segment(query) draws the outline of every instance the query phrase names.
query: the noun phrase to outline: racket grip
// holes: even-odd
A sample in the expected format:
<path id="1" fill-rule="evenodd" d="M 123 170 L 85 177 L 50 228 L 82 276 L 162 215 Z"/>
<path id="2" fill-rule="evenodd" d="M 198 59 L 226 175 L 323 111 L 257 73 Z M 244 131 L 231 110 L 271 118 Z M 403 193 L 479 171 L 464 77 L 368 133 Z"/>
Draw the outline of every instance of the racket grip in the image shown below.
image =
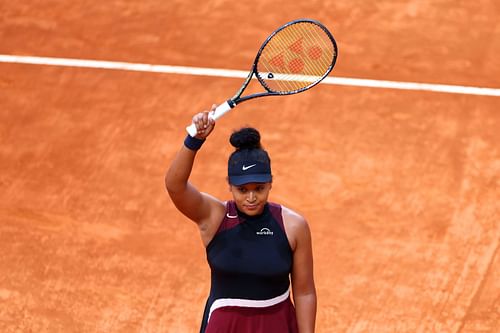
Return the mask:
<path id="1" fill-rule="evenodd" d="M 224 103 L 218 106 L 213 112 L 210 116 L 211 118 L 215 120 L 219 119 L 219 118 L 230 110 L 235 106 L 234 102 L 230 100 L 229 100 Z"/>
<path id="2" fill-rule="evenodd" d="M 186 130 L 191 137 L 195 137 L 197 133 L 196 125 L 192 124 L 188 126 L 187 125 Z"/>
<path id="3" fill-rule="evenodd" d="M 235 106 L 234 102 L 233 102 L 229 100 L 224 103 L 218 106 L 217 107 L 214 111 L 209 113 L 209 117 L 212 119 L 216 120 L 233 108 Z M 192 124 L 186 127 L 186 130 L 191 137 L 192 137 L 196 136 L 197 132 L 196 125 L 192 123 Z"/>

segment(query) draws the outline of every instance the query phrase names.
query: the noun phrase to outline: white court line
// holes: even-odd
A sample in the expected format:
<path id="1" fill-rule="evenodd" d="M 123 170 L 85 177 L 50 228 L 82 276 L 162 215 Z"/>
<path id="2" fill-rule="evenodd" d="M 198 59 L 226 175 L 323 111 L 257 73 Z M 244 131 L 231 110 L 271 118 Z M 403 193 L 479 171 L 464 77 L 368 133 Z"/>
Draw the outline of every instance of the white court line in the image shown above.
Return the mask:
<path id="1" fill-rule="evenodd" d="M 42 65 L 77 67 L 149 72 L 190 75 L 211 76 L 237 78 L 244 78 L 248 75 L 248 71 L 220 69 L 180 66 L 158 65 L 135 63 L 107 61 L 61 58 L 38 57 L 32 56 L 0 55 L 0 63 L 16 63 Z M 327 77 L 321 83 L 328 84 L 363 87 L 427 91 L 446 93 L 491 96 L 495 96 L 500 97 L 500 88 L 489 88 L 466 86 L 421 83 L 363 79 L 340 77 Z"/>

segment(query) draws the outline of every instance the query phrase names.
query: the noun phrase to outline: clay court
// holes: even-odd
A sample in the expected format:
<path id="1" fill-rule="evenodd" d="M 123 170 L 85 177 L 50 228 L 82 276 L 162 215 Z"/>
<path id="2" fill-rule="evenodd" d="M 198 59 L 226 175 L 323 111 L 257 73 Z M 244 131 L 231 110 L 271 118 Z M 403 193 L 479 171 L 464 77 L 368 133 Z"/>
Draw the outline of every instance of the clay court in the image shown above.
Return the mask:
<path id="1" fill-rule="evenodd" d="M 191 180 L 201 190 L 223 199 L 231 199 L 226 183 L 226 159 L 232 148 L 227 141 L 231 131 L 244 125 L 257 126 L 273 162 L 274 182 L 270 200 L 291 207 L 307 218 L 312 230 L 318 300 L 317 332 L 500 333 L 500 95 L 440 92 L 343 84 L 321 84 L 308 92 L 288 97 L 270 97 L 244 103 L 219 120 L 215 131 L 201 150 Z M 196 227 L 175 209 L 164 188 L 164 172 L 180 147 L 192 115 L 230 97 L 241 86 L 241 78 L 37 64 L 2 61 L 0 65 L 0 328 L 3 333 L 106 332 L 198 332 L 210 281 L 204 250 Z M 338 43 L 339 57 L 331 77 L 437 84 L 500 90 L 500 3 L 494 0 L 378 1 L 201 1 L 0 1 L 0 54 L 238 70 L 248 71 L 261 42 L 275 29 L 289 20 L 306 17 L 321 21 L 331 30 Z"/>

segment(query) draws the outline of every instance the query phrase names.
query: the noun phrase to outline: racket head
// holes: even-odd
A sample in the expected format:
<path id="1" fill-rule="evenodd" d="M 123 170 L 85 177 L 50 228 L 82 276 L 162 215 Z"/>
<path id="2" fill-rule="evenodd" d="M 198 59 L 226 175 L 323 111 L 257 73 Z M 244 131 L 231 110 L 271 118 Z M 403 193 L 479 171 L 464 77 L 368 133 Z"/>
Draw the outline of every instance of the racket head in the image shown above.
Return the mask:
<path id="1" fill-rule="evenodd" d="M 298 19 L 290 22 L 280 27 L 268 37 L 259 50 L 254 63 L 254 74 L 264 88 L 271 94 L 285 95 L 298 93 L 311 88 L 323 80 L 331 71 L 335 65 L 338 52 L 336 41 L 333 36 L 325 26 L 316 20 L 308 19 Z"/>

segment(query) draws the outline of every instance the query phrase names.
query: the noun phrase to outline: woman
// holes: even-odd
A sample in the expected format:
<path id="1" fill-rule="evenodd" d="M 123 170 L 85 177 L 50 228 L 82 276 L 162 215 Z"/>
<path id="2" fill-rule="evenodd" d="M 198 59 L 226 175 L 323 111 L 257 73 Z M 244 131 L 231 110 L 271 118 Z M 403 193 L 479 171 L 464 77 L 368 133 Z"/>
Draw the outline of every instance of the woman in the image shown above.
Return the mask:
<path id="1" fill-rule="evenodd" d="M 261 148 L 259 132 L 252 128 L 244 128 L 231 135 L 230 142 L 236 149 L 228 159 L 228 184 L 233 198 L 229 201 L 222 201 L 199 191 L 188 182 L 197 152 L 215 127 L 215 121 L 209 117 L 209 112 L 205 111 L 193 116 L 193 122 L 197 128 L 197 135 L 193 137 L 187 136 L 183 145 L 171 164 L 165 179 L 167 190 L 173 202 L 180 212 L 197 224 L 203 244 L 206 248 L 208 262 L 211 269 L 211 289 L 206 305 L 200 333 L 314 333 L 316 313 L 316 295 L 313 274 L 313 262 L 310 230 L 305 219 L 290 209 L 267 201 L 272 185 L 271 163 L 267 152 Z M 290 298 L 290 278 L 292 287 L 293 303 Z"/>

